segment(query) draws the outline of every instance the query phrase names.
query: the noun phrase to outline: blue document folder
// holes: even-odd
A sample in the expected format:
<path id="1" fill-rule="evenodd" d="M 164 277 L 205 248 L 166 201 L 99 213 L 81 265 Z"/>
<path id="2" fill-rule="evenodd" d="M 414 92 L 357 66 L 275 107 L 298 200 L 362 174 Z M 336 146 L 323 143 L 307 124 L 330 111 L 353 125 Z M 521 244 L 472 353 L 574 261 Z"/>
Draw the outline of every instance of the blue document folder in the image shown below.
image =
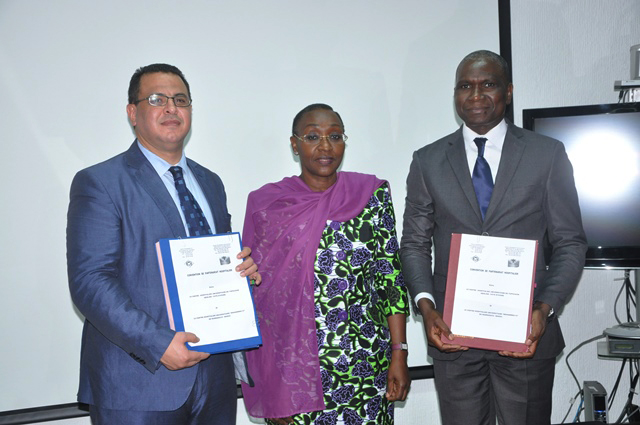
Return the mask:
<path id="1" fill-rule="evenodd" d="M 156 247 L 169 319 L 171 328 L 176 331 L 192 332 L 201 339 L 198 344 L 188 343 L 187 347 L 191 350 L 214 354 L 255 348 L 262 344 L 259 325 L 251 293 L 252 289 L 248 278 L 241 278 L 235 268 L 240 261 L 235 256 L 242 250 L 239 232 L 177 239 L 161 239 L 156 243 Z"/>

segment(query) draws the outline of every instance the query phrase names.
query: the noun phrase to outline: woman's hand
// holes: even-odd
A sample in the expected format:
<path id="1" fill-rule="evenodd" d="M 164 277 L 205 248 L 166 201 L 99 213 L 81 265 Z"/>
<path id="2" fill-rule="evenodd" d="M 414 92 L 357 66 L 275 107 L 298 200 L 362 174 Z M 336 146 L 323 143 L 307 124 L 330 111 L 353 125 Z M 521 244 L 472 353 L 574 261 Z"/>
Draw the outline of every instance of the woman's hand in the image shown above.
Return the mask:
<path id="1" fill-rule="evenodd" d="M 410 381 L 407 363 L 408 352 L 405 350 L 392 350 L 391 355 L 391 363 L 388 371 L 387 380 L 387 390 L 385 396 L 390 402 L 406 399 L 410 385 Z M 388 324 L 391 337 L 391 344 L 406 343 L 406 314 L 395 314 L 387 317 Z"/>
<path id="2" fill-rule="evenodd" d="M 393 350 L 392 353 L 391 363 L 388 371 L 387 382 L 387 390 L 385 397 L 391 402 L 405 400 L 408 394 L 411 380 L 410 380 L 407 361 L 408 352 L 403 350 Z"/>
<path id="3" fill-rule="evenodd" d="M 258 271 L 258 267 L 250 256 L 251 252 L 250 248 L 245 246 L 240 253 L 237 254 L 237 258 L 244 261 L 236 267 L 236 271 L 240 273 L 242 277 L 249 277 L 252 282 L 256 285 L 260 284 L 262 279 L 260 274 Z"/>

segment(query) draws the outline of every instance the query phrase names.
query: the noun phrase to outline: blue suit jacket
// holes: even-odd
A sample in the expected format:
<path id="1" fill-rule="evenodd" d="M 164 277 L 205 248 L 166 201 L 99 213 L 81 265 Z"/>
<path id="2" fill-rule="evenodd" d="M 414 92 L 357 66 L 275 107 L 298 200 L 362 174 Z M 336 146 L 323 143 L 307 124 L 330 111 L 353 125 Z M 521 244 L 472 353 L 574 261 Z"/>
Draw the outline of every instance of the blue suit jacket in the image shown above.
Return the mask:
<path id="1" fill-rule="evenodd" d="M 175 410 L 185 402 L 193 386 L 198 366 L 170 372 L 159 361 L 175 334 L 169 326 L 155 246 L 158 239 L 186 237 L 180 214 L 159 176 L 135 143 L 127 151 L 111 159 L 78 172 L 71 186 L 67 228 L 67 259 L 70 291 L 75 305 L 86 318 L 82 338 L 79 401 L 111 409 L 128 410 Z M 230 217 L 226 205 L 226 195 L 220 177 L 191 160 L 187 160 L 211 207 L 217 233 L 230 232 Z"/>

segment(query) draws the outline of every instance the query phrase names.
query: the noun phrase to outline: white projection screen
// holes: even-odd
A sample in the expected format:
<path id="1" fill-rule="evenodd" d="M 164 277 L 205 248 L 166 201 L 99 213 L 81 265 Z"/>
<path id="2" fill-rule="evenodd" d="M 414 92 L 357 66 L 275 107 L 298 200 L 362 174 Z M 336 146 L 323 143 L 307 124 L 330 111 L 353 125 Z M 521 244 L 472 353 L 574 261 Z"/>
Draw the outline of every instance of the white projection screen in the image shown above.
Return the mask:
<path id="1" fill-rule="evenodd" d="M 399 234 L 402 229 L 406 177 L 413 151 L 458 128 L 452 96 L 455 66 L 464 55 L 476 49 L 499 50 L 498 0 L 341 0 L 135 1 L 31 0 L 0 0 L 0 140 L 7 153 L 2 166 L 2 216 L 0 326 L 0 412 L 76 402 L 82 318 L 73 306 L 67 288 L 65 233 L 69 186 L 76 171 L 125 151 L 135 138 L 125 113 L 129 80 L 136 67 L 163 61 L 180 67 L 191 86 L 193 98 L 193 125 L 185 153 L 220 175 L 226 186 L 234 230 L 241 231 L 247 193 L 265 184 L 300 172 L 288 141 L 293 116 L 306 105 L 319 102 L 330 104 L 343 116 L 349 140 L 342 169 L 375 174 L 391 183 Z M 429 364 L 421 322 L 409 319 L 410 366 Z"/>

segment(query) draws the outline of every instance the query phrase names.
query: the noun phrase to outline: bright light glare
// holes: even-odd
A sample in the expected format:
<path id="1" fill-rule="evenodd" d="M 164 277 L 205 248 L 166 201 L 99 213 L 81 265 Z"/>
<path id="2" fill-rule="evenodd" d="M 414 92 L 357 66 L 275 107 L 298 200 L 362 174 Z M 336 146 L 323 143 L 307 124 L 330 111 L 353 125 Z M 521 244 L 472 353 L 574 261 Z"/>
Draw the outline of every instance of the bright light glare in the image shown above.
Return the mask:
<path id="1" fill-rule="evenodd" d="M 581 141 L 573 145 L 568 154 L 574 168 L 574 175 L 578 192 L 584 197 L 604 199 L 610 199 L 618 197 L 627 191 L 632 182 L 640 176 L 638 153 L 630 143 L 622 137 L 614 130 L 604 130 L 579 136 Z"/>

